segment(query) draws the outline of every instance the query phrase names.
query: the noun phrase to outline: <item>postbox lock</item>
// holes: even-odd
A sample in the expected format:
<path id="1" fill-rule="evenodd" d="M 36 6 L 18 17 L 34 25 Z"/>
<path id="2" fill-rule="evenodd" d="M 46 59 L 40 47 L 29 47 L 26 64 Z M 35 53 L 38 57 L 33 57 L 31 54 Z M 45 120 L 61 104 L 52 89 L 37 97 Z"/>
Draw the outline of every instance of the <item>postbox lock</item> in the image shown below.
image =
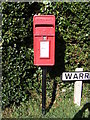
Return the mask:
<path id="1" fill-rule="evenodd" d="M 43 40 L 46 40 L 46 36 L 43 36 Z"/>

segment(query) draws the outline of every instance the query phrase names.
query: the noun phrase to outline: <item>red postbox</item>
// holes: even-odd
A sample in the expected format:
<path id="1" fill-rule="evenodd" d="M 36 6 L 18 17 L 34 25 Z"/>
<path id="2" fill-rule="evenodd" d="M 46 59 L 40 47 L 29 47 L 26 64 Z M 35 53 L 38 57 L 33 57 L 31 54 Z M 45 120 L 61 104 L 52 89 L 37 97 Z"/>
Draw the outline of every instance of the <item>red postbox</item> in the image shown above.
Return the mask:
<path id="1" fill-rule="evenodd" d="M 41 66 L 53 66 L 55 63 L 55 16 L 53 15 L 35 15 L 33 18 L 33 31 L 34 45 L 33 43 L 34 51 L 34 65 Z"/>

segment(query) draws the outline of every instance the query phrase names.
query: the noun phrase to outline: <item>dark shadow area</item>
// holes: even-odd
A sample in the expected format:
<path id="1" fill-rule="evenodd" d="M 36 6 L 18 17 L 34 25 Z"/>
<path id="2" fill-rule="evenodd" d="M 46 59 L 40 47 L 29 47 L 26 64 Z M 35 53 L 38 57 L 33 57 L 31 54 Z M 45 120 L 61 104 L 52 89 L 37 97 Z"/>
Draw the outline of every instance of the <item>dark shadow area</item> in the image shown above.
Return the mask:
<path id="1" fill-rule="evenodd" d="M 56 31 L 55 36 L 55 65 L 52 67 L 48 67 L 47 70 L 49 73 L 51 78 L 54 79 L 57 75 L 57 77 L 61 77 L 60 76 L 62 73 L 63 72 L 65 71 L 65 66 L 64 59 L 66 47 L 65 44 L 66 44 L 63 38 L 58 31 L 57 33 Z"/>
<path id="2" fill-rule="evenodd" d="M 63 74 L 61 73 L 65 71 L 65 66 L 64 59 L 66 47 L 65 43 L 66 44 L 64 40 L 63 39 L 63 38 L 60 34 L 60 32 L 56 32 L 55 35 L 55 65 L 53 67 L 49 67 L 48 66 L 47 71 L 49 74 L 51 79 L 54 79 L 53 84 L 53 88 L 52 97 L 51 101 L 49 105 L 46 109 L 46 113 L 47 111 L 48 113 L 51 108 L 54 102 L 56 95 L 57 81 L 56 82 L 55 77 L 60 77 L 61 74 Z"/>
<path id="3" fill-rule="evenodd" d="M 79 118 L 81 119 L 81 118 L 85 119 L 86 118 L 89 120 L 90 120 L 90 103 L 86 103 L 81 110 L 77 111 L 79 112 L 77 113 L 76 114 L 72 120 L 75 120 Z M 89 115 L 88 113 L 88 117 L 84 117 L 86 116 L 84 115 L 86 110 L 88 109 Z"/>

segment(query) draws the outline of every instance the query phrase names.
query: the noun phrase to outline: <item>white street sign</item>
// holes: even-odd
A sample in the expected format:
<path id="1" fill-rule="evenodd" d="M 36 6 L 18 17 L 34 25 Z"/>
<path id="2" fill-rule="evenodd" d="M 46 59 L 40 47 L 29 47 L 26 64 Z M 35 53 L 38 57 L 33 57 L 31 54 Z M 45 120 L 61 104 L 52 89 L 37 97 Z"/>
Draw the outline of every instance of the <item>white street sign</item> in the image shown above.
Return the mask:
<path id="1" fill-rule="evenodd" d="M 90 72 L 63 72 L 62 75 L 62 80 L 65 81 L 79 81 L 86 80 L 90 80 Z"/>

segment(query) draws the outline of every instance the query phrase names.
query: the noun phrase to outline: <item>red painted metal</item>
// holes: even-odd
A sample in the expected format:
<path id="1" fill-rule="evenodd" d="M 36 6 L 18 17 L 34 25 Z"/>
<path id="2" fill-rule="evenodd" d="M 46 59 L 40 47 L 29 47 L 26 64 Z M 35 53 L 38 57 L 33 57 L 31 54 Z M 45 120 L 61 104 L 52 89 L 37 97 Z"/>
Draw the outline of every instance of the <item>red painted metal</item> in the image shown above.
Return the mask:
<path id="1" fill-rule="evenodd" d="M 33 36 L 34 42 L 33 40 L 34 54 L 34 65 L 39 66 L 53 66 L 55 63 L 55 16 L 53 15 L 37 15 L 33 16 Z M 43 49 L 45 49 L 47 50 L 43 52 Z M 45 46 L 40 46 L 43 44 Z M 45 47 L 46 44 L 46 49 Z M 48 51 L 49 53 L 46 52 Z M 43 55 L 46 54 L 48 55 Z"/>

